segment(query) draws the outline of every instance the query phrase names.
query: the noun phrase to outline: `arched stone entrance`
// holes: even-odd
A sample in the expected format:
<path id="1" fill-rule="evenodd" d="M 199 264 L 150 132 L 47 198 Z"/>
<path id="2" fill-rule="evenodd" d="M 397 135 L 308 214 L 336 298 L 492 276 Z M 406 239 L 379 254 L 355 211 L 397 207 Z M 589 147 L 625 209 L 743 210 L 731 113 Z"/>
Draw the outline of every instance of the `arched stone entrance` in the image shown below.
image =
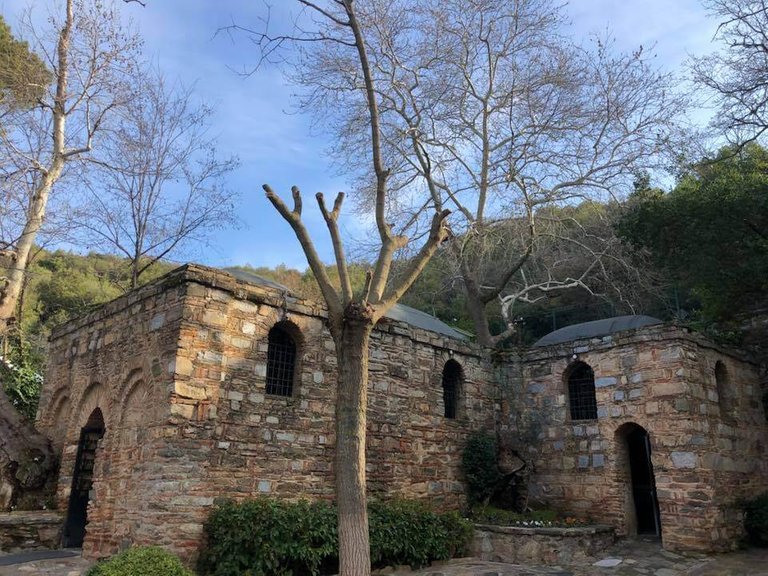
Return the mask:
<path id="1" fill-rule="evenodd" d="M 631 422 L 621 426 L 616 432 L 616 440 L 618 444 L 618 467 L 619 481 L 625 490 L 625 524 L 627 535 L 642 535 L 661 536 L 661 520 L 651 457 L 650 435 L 643 427 Z"/>
<path id="2" fill-rule="evenodd" d="M 85 529 L 87 522 L 87 510 L 93 482 L 93 475 L 97 446 L 105 432 L 104 418 L 100 408 L 95 408 L 89 417 L 85 425 L 81 430 L 76 459 L 73 474 L 72 485 L 63 536 L 63 546 L 68 547 L 81 547 L 85 536 Z"/>

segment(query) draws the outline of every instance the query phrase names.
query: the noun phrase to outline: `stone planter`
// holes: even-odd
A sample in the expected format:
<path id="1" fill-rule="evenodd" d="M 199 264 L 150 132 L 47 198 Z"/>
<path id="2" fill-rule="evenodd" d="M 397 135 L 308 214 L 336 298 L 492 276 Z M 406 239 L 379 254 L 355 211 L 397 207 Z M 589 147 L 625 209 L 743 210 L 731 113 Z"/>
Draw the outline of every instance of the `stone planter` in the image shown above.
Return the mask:
<path id="1" fill-rule="evenodd" d="M 54 549 L 59 547 L 63 516 L 60 512 L 52 511 L 16 511 L 18 512 L 4 513 L 0 514 L 0 554 L 17 552 L 25 550 L 44 549 Z"/>
<path id="2" fill-rule="evenodd" d="M 615 532 L 613 527 L 601 525 L 567 528 L 539 528 L 486 525 L 476 525 L 471 555 L 489 561 L 516 563 L 535 563 L 547 565 L 557 565 L 581 561 L 598 553 L 613 544 L 615 540 Z"/>

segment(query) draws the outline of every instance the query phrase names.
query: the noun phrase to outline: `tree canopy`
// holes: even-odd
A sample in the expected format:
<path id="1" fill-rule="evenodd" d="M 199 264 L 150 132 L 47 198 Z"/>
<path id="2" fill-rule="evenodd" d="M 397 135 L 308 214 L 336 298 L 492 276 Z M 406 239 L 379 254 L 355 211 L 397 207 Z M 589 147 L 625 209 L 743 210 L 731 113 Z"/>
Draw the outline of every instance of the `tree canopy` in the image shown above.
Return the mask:
<path id="1" fill-rule="evenodd" d="M 649 251 L 656 265 L 677 284 L 682 296 L 689 296 L 688 307 L 693 310 L 699 309 L 704 319 L 722 321 L 766 302 L 765 291 L 768 286 L 768 150 L 756 144 L 751 144 L 741 149 L 726 147 L 712 158 L 705 158 L 685 171 L 674 188 L 668 193 L 646 187 L 640 188 L 631 198 L 628 211 L 619 224 L 619 231 L 623 238 L 636 246 Z"/>
<path id="2" fill-rule="evenodd" d="M 10 98 L 15 106 L 27 107 L 32 105 L 45 94 L 52 77 L 50 72 L 37 54 L 31 51 L 27 42 L 15 38 L 10 28 L 1 15 L 0 17 L 0 101 L 6 101 Z"/>

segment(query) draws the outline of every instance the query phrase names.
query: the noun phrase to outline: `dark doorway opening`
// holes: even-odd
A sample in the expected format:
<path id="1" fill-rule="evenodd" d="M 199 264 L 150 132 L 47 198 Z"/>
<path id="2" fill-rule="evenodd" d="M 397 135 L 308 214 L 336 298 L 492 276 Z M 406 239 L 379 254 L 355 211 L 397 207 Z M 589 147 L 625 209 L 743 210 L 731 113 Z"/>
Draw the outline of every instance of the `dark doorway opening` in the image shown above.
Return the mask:
<path id="1" fill-rule="evenodd" d="M 651 458 L 651 450 L 649 434 L 646 430 L 639 426 L 633 426 L 626 436 L 628 451 L 633 500 L 635 507 L 638 535 L 648 535 L 661 536 L 661 528 L 659 507 Z"/>
<path id="2" fill-rule="evenodd" d="M 104 435 L 105 427 L 102 412 L 97 407 L 91 414 L 86 424 L 81 430 L 73 476 L 72 486 L 64 529 L 63 540 L 64 547 L 82 548 L 85 535 L 85 529 L 87 522 L 87 510 L 93 483 L 93 474 L 98 443 Z"/>

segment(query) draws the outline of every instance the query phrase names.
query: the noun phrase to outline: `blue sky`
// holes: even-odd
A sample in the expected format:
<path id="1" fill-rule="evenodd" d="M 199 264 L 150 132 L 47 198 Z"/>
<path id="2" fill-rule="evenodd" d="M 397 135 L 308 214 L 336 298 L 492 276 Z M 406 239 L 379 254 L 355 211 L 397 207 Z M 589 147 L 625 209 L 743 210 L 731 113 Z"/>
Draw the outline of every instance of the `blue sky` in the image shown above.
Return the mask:
<path id="1" fill-rule="evenodd" d="M 291 87 L 286 85 L 278 68 L 264 68 L 246 78 L 234 72 L 254 63 L 256 52 L 246 39 L 215 32 L 233 22 L 256 26 L 258 18 L 264 14 L 264 3 L 251 0 L 148 0 L 146 8 L 132 3 L 123 10 L 134 19 L 145 40 L 145 51 L 169 77 L 194 85 L 199 96 L 216 107 L 212 133 L 218 137 L 221 155 L 238 155 L 242 165 L 231 177 L 228 186 L 239 194 L 239 215 L 244 224 L 237 231 L 222 230 L 211 236 L 209 246 L 189 252 L 189 258 L 213 266 L 244 264 L 274 266 L 282 263 L 303 270 L 307 264 L 291 230 L 265 199 L 260 185 L 265 182 L 288 197 L 291 185 L 297 184 L 310 200 L 318 190 L 329 196 L 347 188 L 344 178 L 334 174 L 324 154 L 324 135 L 313 133 L 307 117 L 291 113 Z M 697 0 L 573 0 L 568 7 L 576 37 L 611 30 L 620 49 L 631 50 L 640 45 L 653 49 L 661 66 L 677 70 L 690 54 L 703 54 L 714 50 L 711 40 L 717 23 L 709 18 Z M 313 203 L 306 201 L 304 216 L 322 255 L 330 262 L 331 252 L 324 224 Z M 28 3 L 21 0 L 0 0 L 0 11 L 12 25 L 17 14 Z M 274 17 L 281 19 L 294 5 L 288 0 L 272 0 Z M 348 213 L 341 225 L 350 237 L 360 230 L 353 215 Z M 37 16 L 62 2 L 38 0 L 32 4 Z"/>

